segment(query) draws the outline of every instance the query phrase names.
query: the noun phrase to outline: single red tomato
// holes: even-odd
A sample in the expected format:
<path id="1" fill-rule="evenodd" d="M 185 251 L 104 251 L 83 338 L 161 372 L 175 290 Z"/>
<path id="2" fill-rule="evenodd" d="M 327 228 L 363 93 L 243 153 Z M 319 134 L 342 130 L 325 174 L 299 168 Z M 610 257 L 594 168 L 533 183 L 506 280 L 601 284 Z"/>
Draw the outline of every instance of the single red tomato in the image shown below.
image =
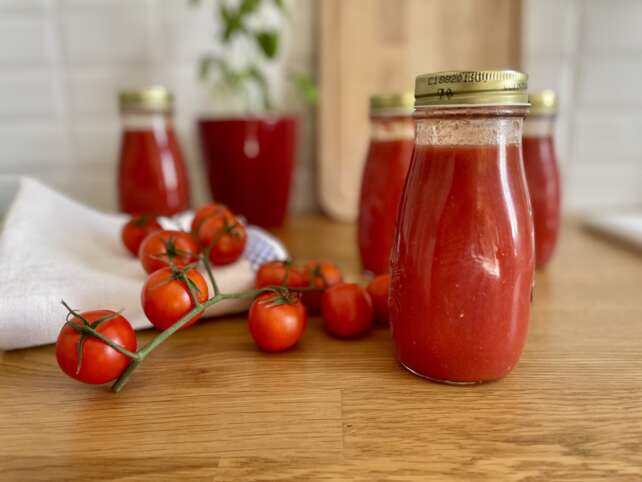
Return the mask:
<path id="1" fill-rule="evenodd" d="M 367 290 L 372 300 L 374 311 L 374 319 L 379 322 L 384 323 L 388 323 L 389 319 L 388 296 L 390 285 L 390 274 L 383 274 L 375 277 L 367 286 Z"/>
<path id="2" fill-rule="evenodd" d="M 195 214 L 191 224 L 191 232 L 195 239 L 198 237 L 198 232 L 201 224 L 207 219 L 214 216 L 228 214 L 226 215 L 231 215 L 231 213 L 227 207 L 222 204 L 214 202 L 200 208 L 195 211 Z"/>
<path id="3" fill-rule="evenodd" d="M 255 284 L 256 288 L 263 288 L 269 286 L 282 286 L 287 274 L 287 287 L 292 288 L 300 288 L 308 286 L 308 282 L 302 269 L 294 264 L 290 261 L 270 261 L 261 265 L 256 274 L 256 280 Z"/>
<path id="4" fill-rule="evenodd" d="M 132 360 L 129 357 L 117 351 L 100 340 L 90 335 L 82 335 L 66 323 L 62 328 L 56 341 L 56 355 L 57 361 L 62 371 L 72 378 L 88 384 L 103 384 L 114 380 L 120 376 Z M 131 352 L 135 352 L 137 348 L 136 335 L 130 323 L 122 316 L 110 310 L 98 310 L 79 313 L 83 318 L 98 332 Z M 84 324 L 82 320 L 74 316 L 70 318 L 69 323 L 80 325 Z M 80 363 L 78 362 L 80 350 L 82 354 Z"/>
<path id="5" fill-rule="evenodd" d="M 269 352 L 278 352 L 287 350 L 296 344 L 303 334 L 306 325 L 307 317 L 306 309 L 296 294 L 290 294 L 286 299 L 274 293 L 264 293 L 255 299 L 250 308 L 248 318 L 250 333 L 255 342 L 260 349 Z"/>
<path id="6" fill-rule="evenodd" d="M 121 238 L 124 245 L 134 256 L 138 256 L 138 251 L 141 244 L 145 237 L 151 233 L 157 231 L 162 230 L 162 227 L 155 216 L 151 215 L 142 215 L 131 218 L 123 227 L 121 233 Z"/>
<path id="7" fill-rule="evenodd" d="M 247 234 L 245 226 L 236 219 L 233 215 L 225 213 L 205 219 L 198 230 L 198 242 L 204 252 L 209 251 L 209 261 L 214 265 L 224 265 L 232 263 L 239 259 L 245 248 L 247 240 Z"/>
<path id="8" fill-rule="evenodd" d="M 180 231 L 164 230 L 152 233 L 145 238 L 142 243 L 139 250 L 139 258 L 146 272 L 151 273 L 161 268 L 168 266 L 170 259 L 176 267 L 182 267 L 197 260 L 199 251 L 197 243 L 194 240 L 188 233 Z"/>
<path id="9" fill-rule="evenodd" d="M 373 321 L 373 309 L 371 297 L 364 288 L 354 283 L 340 283 L 326 289 L 322 297 L 321 311 L 325 328 L 333 335 L 340 338 L 348 338 L 362 335 L 370 329 Z"/>
<path id="10" fill-rule="evenodd" d="M 189 289 L 185 282 L 181 280 L 176 270 L 166 267 L 153 272 L 148 278 L 142 289 L 141 296 L 141 303 L 146 316 L 157 330 L 164 330 L 170 327 L 193 309 L 195 305 L 190 295 Z M 189 269 L 185 273 L 188 279 L 192 281 L 195 288 L 198 301 L 202 303 L 208 299 L 209 295 L 207 283 L 197 269 Z M 201 318 L 202 312 L 193 317 L 182 329 L 191 325 Z"/>
<path id="11" fill-rule="evenodd" d="M 331 261 L 309 261 L 304 265 L 304 269 L 306 280 L 306 285 L 311 287 L 322 288 L 318 291 L 305 292 L 302 297 L 304 303 L 310 312 L 318 313 L 321 307 L 321 301 L 324 290 L 330 287 L 342 282 L 342 274 L 338 267 Z"/>

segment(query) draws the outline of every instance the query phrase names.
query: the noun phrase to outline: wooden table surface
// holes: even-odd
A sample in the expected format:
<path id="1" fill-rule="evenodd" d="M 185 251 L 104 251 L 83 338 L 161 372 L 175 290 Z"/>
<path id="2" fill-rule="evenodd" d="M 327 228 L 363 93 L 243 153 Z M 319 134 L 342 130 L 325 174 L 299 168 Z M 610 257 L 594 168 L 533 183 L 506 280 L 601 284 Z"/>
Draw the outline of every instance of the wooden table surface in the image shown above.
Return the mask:
<path id="1" fill-rule="evenodd" d="M 178 480 L 214 480 L 363 481 L 384 480 L 407 481 L 486 480 L 535 481 L 642 480 L 642 256 L 588 234 L 573 225 L 565 225 L 558 254 L 548 272 L 539 274 L 528 342 L 522 360 L 511 375 L 499 382 L 467 388 L 433 384 L 404 372 L 394 360 L 388 330 L 380 329 L 359 341 L 339 341 L 323 333 L 319 319 L 312 319 L 304 338 L 296 350 L 271 356 L 255 350 L 243 317 L 207 321 L 174 336 L 143 363 L 123 392 L 116 396 L 105 388 L 81 385 L 59 373 L 52 346 L 1 354 L 0 365 L 0 480 Z M 354 226 L 334 224 L 321 218 L 299 218 L 278 232 L 296 256 L 333 258 L 354 278 L 358 270 Z"/>

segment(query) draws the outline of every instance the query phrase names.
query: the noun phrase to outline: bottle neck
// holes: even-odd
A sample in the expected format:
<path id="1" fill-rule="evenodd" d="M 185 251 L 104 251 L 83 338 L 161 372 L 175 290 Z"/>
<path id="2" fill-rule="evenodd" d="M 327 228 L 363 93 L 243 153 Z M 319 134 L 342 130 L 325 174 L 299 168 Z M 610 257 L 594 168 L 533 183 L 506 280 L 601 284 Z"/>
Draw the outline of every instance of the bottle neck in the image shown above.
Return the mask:
<path id="1" fill-rule="evenodd" d="M 501 145 L 514 144 L 521 145 L 523 122 L 528 107 L 522 106 L 470 106 L 470 107 L 418 109 L 415 115 L 417 122 L 416 145 L 449 146 Z"/>
<path id="2" fill-rule="evenodd" d="M 415 134 L 415 123 L 413 117 L 406 115 L 393 115 L 371 114 L 370 132 L 371 140 L 376 141 L 413 141 Z"/>
<path id="3" fill-rule="evenodd" d="M 551 115 L 529 115 L 524 122 L 524 129 L 523 136 L 528 138 L 547 137 L 552 137 L 554 133 L 555 121 L 555 116 Z"/>
<path id="4" fill-rule="evenodd" d="M 152 130 L 154 131 L 172 129 L 173 127 L 173 122 L 171 114 L 159 112 L 123 112 L 121 115 L 121 121 L 124 130 L 132 131 L 141 130 Z"/>

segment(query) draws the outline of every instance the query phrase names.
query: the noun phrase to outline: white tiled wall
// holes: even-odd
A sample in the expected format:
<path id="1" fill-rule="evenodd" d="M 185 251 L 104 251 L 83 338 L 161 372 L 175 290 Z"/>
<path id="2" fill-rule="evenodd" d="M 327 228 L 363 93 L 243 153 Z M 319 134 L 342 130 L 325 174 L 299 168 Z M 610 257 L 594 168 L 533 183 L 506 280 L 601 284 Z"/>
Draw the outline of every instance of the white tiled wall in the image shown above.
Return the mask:
<path id="1" fill-rule="evenodd" d="M 119 89 L 163 82 L 175 91 L 177 99 L 177 126 L 188 161 L 197 203 L 208 198 L 194 126 L 195 115 L 207 109 L 207 96 L 195 77 L 196 58 L 213 45 L 212 0 L 202 0 L 203 7 L 190 7 L 187 0 L 0 0 L 0 173 L 24 173 L 34 175 L 80 199 L 103 208 L 114 208 L 116 161 L 120 131 L 115 97 Z M 561 101 L 558 143 L 564 178 L 565 204 L 569 209 L 642 204 L 642 15 L 642 0 L 523 0 L 523 62 L 534 89 L 549 87 L 559 90 Z M 289 43 L 288 62 L 311 72 L 315 64 L 314 0 L 292 0 L 291 4 L 291 37 L 297 40 Z M 315 208 L 314 127 L 312 112 L 304 113 L 302 145 L 293 196 L 294 210 Z"/>
<path id="2" fill-rule="evenodd" d="M 37 176 L 55 187 L 96 206 L 107 209 L 116 208 L 115 179 L 120 133 L 116 96 L 118 90 L 162 83 L 174 91 L 177 103 L 176 122 L 183 149 L 188 160 L 195 202 L 202 202 L 208 198 L 194 124 L 197 115 L 209 109 L 206 90 L 196 79 L 196 62 L 201 53 L 214 49 L 213 0 L 201 0 L 201 7 L 190 6 L 188 0 L 0 0 L 0 160 L 0 174 L 21 173 Z M 314 0 L 290 1 L 290 34 L 286 47 L 288 64 L 309 72 L 314 70 Z M 313 114 L 298 106 L 297 110 L 302 113 L 302 135 L 297 176 L 295 180 L 292 207 L 299 211 L 315 207 L 314 182 Z"/>
<path id="3" fill-rule="evenodd" d="M 558 143 L 564 178 L 564 198 L 567 208 L 582 209 L 636 205 L 642 205 L 642 13 L 642 0 L 525 0 L 523 16 L 523 52 L 524 68 L 530 75 L 530 86 L 536 89 L 551 87 L 559 91 L 561 102 Z"/>

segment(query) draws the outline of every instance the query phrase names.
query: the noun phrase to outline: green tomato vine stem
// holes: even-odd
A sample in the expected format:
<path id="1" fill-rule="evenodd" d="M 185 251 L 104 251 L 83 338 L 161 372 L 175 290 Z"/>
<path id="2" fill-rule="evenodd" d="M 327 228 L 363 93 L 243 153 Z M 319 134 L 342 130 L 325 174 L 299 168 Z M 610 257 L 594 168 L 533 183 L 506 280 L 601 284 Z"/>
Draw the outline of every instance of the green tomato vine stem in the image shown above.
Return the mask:
<path id="1" fill-rule="evenodd" d="M 197 294 L 186 273 L 186 269 L 193 269 L 193 265 L 179 270 L 170 259 L 169 264 L 175 277 L 183 282 L 188 290 L 194 307 L 171 326 L 158 334 L 135 352 L 130 351 L 102 334 L 95 329 L 97 325 L 91 325 L 80 313 L 72 309 L 63 299 L 62 304 L 68 309 L 69 316 L 73 316 L 83 323 L 74 323 L 68 320 L 66 323 L 82 335 L 95 337 L 118 352 L 130 358 L 131 362 L 110 388 L 117 393 L 121 391 L 128 382 L 133 373 L 148 355 L 162 343 L 182 328 L 196 316 L 202 313 L 209 307 L 226 300 L 254 298 L 263 293 L 272 292 L 283 300 L 289 300 L 289 291 L 299 292 L 318 291 L 322 289 L 313 286 L 298 288 L 287 288 L 287 281 L 288 269 L 283 285 L 252 289 L 236 293 L 221 293 L 210 266 L 209 253 L 221 235 L 234 229 L 236 225 L 230 227 L 226 225 L 201 258 L 215 294 L 203 302 L 199 302 Z M 79 355 L 79 363 L 82 358 L 82 349 Z"/>
<path id="2" fill-rule="evenodd" d="M 130 364 L 117 380 L 112 387 L 112 391 L 117 393 L 120 392 L 140 363 L 156 348 L 167 339 L 179 330 L 195 316 L 202 312 L 207 308 L 225 300 L 235 299 L 254 298 L 262 293 L 269 292 L 281 293 L 283 290 L 279 287 L 265 287 L 267 288 L 254 289 L 236 293 L 219 293 L 206 301 L 196 306 L 179 320 L 171 326 L 157 335 L 145 345 L 137 351 Z M 302 288 L 296 291 L 304 291 L 308 289 Z"/>

